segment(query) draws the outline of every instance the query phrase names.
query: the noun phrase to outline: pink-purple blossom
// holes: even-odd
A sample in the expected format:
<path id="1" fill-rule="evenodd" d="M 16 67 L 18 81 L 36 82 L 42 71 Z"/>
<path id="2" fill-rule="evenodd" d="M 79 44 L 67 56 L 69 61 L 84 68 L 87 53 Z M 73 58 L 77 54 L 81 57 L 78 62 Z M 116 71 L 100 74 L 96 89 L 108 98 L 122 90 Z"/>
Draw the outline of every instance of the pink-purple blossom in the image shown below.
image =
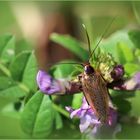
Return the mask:
<path id="1" fill-rule="evenodd" d="M 140 72 L 135 73 L 131 78 L 124 79 L 121 79 L 117 81 L 113 81 L 112 83 L 108 84 L 108 87 L 115 90 L 120 90 L 131 91 L 140 90 Z"/>
<path id="2" fill-rule="evenodd" d="M 59 92 L 61 89 L 61 88 L 57 80 L 55 80 L 48 74 L 44 71 L 40 70 L 37 75 L 37 83 L 39 87 L 39 89 L 43 92 L 47 94 L 51 94 Z"/>
<path id="3" fill-rule="evenodd" d="M 79 87 L 81 86 L 80 83 L 72 81 L 69 81 L 65 79 L 55 79 L 51 76 L 50 75 L 50 74 L 45 71 L 41 70 L 39 70 L 37 74 L 37 77 L 36 78 L 39 89 L 44 93 L 50 95 L 56 94 L 60 95 L 67 94 L 72 94 L 80 92 L 80 88 Z"/>
<path id="4" fill-rule="evenodd" d="M 87 103 L 84 97 L 83 100 L 81 107 L 78 109 L 74 109 L 70 107 L 66 107 L 66 109 L 70 114 L 70 116 L 71 118 L 76 117 L 80 118 L 80 122 L 79 127 L 81 132 L 84 133 L 88 133 L 89 138 L 90 137 L 93 137 L 100 138 L 102 134 L 100 134 L 101 132 L 104 133 L 107 131 L 106 129 L 108 129 L 108 132 L 107 136 L 114 137 L 115 134 L 121 130 L 121 128 L 117 121 L 118 117 L 117 111 L 111 107 L 110 106 L 109 113 L 108 122 L 105 124 L 103 124 L 99 121 L 94 112 L 91 108 Z"/>

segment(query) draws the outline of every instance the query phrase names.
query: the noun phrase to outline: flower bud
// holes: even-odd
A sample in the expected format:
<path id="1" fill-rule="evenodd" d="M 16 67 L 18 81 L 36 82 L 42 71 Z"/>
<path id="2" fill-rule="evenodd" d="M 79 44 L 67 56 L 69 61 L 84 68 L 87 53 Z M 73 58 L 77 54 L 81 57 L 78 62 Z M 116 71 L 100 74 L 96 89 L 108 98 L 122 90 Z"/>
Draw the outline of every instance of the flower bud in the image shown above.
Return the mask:
<path id="1" fill-rule="evenodd" d="M 121 65 L 116 65 L 113 69 L 111 73 L 111 76 L 114 80 L 115 81 L 119 80 L 123 77 L 124 73 L 124 67 Z"/>

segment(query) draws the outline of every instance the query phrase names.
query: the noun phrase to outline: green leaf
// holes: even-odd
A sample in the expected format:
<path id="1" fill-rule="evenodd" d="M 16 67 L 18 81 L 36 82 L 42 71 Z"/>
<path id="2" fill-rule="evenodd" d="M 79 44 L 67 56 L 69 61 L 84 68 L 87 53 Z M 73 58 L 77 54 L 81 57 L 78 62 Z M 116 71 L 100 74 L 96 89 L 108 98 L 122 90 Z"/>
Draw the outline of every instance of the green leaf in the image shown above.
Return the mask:
<path id="1" fill-rule="evenodd" d="M 3 35 L 5 36 L 1 36 L 0 39 L 0 54 L 1 62 L 5 63 L 10 62 L 13 58 L 15 53 L 14 48 L 15 50 L 15 37 L 11 35 Z"/>
<path id="2" fill-rule="evenodd" d="M 115 98 L 114 97 L 113 102 L 115 105 L 116 106 L 117 106 L 118 111 L 120 114 L 124 114 L 125 116 L 129 111 L 130 113 L 131 107 L 131 103 L 127 100 L 119 98 Z"/>
<path id="3" fill-rule="evenodd" d="M 138 65 L 134 63 L 126 63 L 124 66 L 125 72 L 130 75 L 132 75 L 138 71 L 140 70 L 140 69 L 139 65 Z"/>
<path id="4" fill-rule="evenodd" d="M 26 93 L 22 88 L 17 85 L 13 85 L 15 86 L 11 86 L 5 89 L 0 91 L 0 97 L 3 97 L 8 98 L 14 100 L 15 100 L 26 95 Z"/>
<path id="5" fill-rule="evenodd" d="M 61 129 L 63 126 L 63 122 L 61 116 L 58 112 L 54 112 L 57 113 L 55 115 L 55 119 L 56 129 Z"/>
<path id="6" fill-rule="evenodd" d="M 136 58 L 139 63 L 140 63 L 140 49 L 136 49 L 134 53 L 134 57 Z"/>
<path id="7" fill-rule="evenodd" d="M 28 40 L 22 39 L 21 39 L 17 41 L 16 44 L 15 51 L 16 55 L 23 52 L 24 51 L 31 51 L 32 49 L 32 44 L 28 42 L 26 41 Z"/>
<path id="8" fill-rule="evenodd" d="M 54 111 L 53 109 L 51 100 L 48 98 L 50 97 L 43 94 L 39 91 L 26 103 L 24 110 L 21 117 L 21 125 L 23 130 L 29 137 L 34 138 L 45 138 L 49 136 L 52 131 L 54 119 Z"/>
<path id="9" fill-rule="evenodd" d="M 140 48 L 140 31 L 136 30 L 132 30 L 134 31 L 130 31 L 128 34 L 131 40 L 137 48 Z"/>
<path id="10" fill-rule="evenodd" d="M 25 68 L 28 62 L 29 58 L 31 54 L 31 52 L 27 51 L 25 51 L 16 56 L 10 65 L 9 68 L 11 72 L 13 79 L 18 81 L 22 81 L 23 76 Z"/>
<path id="11" fill-rule="evenodd" d="M 117 61 L 119 60 L 117 50 L 117 46 L 118 42 L 123 42 L 121 43 L 127 44 L 125 45 L 132 49 L 133 47 L 134 49 L 134 46 L 130 39 L 129 38 L 129 37 L 126 31 L 122 30 L 120 31 L 118 31 L 114 33 L 108 38 L 107 39 L 102 41 L 99 46 L 101 46 L 99 47 L 107 52 L 111 53 L 112 55 L 116 60 Z"/>
<path id="12" fill-rule="evenodd" d="M 16 56 L 11 64 L 9 68 L 11 72 L 12 76 L 14 79 L 15 80 L 22 82 L 31 90 L 36 91 L 37 85 L 36 87 L 36 82 L 35 78 L 36 80 L 37 68 L 37 64 L 36 59 L 34 53 L 33 53 L 29 51 L 25 51 L 21 53 Z"/>
<path id="13" fill-rule="evenodd" d="M 68 64 L 73 62 L 74 61 L 62 61 L 59 63 L 63 62 L 61 63 L 67 63 L 67 64 L 55 65 L 52 67 L 50 73 L 52 73 L 55 78 L 65 78 L 63 77 L 69 78 L 67 77 L 71 75 L 70 74 L 75 70 L 75 68 L 73 64 Z"/>
<path id="14" fill-rule="evenodd" d="M 37 90 L 36 77 L 38 68 L 37 65 L 36 56 L 35 58 L 34 52 L 32 52 L 29 58 L 27 63 L 26 64 L 26 68 L 25 66 L 24 72 L 22 76 L 22 81 L 30 90 L 35 91 Z"/>
<path id="15" fill-rule="evenodd" d="M 140 139 L 140 133 L 139 132 L 140 128 L 140 124 L 134 123 L 135 122 L 131 122 L 127 123 L 122 123 L 121 126 L 122 127 L 121 132 L 117 134 L 117 139 Z M 133 119 L 131 118 L 133 121 L 134 119 L 133 117 Z"/>
<path id="16" fill-rule="evenodd" d="M 75 108 L 80 108 L 80 107 L 82 103 L 83 94 L 82 93 L 80 94 L 75 94 L 72 102 L 72 107 Z"/>
<path id="17" fill-rule="evenodd" d="M 7 88 L 12 85 L 13 85 L 13 83 L 12 79 L 8 78 L 10 77 L 1 76 L 0 79 L 0 90 L 6 89 Z"/>
<path id="18" fill-rule="evenodd" d="M 76 55 L 81 59 L 84 61 L 86 61 L 88 58 L 88 52 L 83 48 L 81 43 L 75 39 L 68 35 L 60 35 L 55 33 L 51 35 L 51 40 L 52 40 L 57 43 L 68 49 Z"/>
<path id="19" fill-rule="evenodd" d="M 139 112 L 140 108 L 139 110 L 140 104 L 140 91 L 136 91 L 138 92 L 134 92 L 132 93 L 136 95 L 129 99 L 129 100 L 131 103 L 131 108 L 132 106 L 131 112 L 130 112 L 132 116 L 140 117 L 140 110 Z"/>
<path id="20" fill-rule="evenodd" d="M 131 62 L 135 59 L 134 58 L 132 51 L 125 43 L 121 42 L 120 41 L 117 45 L 117 50 L 119 61 L 121 64 L 125 64 L 127 62 Z"/>

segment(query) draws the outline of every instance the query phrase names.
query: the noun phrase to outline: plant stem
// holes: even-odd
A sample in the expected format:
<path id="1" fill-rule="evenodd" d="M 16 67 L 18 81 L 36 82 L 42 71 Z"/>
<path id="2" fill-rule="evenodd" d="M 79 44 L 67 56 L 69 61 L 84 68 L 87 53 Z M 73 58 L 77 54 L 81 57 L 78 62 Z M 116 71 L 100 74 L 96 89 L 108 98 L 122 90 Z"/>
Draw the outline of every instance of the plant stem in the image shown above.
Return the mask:
<path id="1" fill-rule="evenodd" d="M 53 108 L 57 111 L 62 114 L 66 117 L 69 118 L 69 113 L 65 110 L 59 106 L 53 103 Z"/>

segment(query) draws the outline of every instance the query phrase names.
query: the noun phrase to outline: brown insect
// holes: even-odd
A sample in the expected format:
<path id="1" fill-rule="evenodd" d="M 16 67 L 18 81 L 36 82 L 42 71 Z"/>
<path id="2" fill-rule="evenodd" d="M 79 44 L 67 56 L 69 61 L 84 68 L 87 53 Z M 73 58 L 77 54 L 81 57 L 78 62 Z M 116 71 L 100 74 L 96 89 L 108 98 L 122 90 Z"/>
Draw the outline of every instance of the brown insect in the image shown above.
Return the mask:
<path id="1" fill-rule="evenodd" d="M 114 17 L 113 19 L 107 27 L 101 37 L 101 38 L 95 47 L 93 51 L 91 51 L 89 36 L 87 31 L 84 25 L 83 26 L 86 32 L 88 43 L 89 54 L 89 58 L 88 62 L 82 64 L 78 63 L 58 63 L 61 64 L 75 64 L 82 65 L 84 68 L 84 72 L 79 75 L 78 76 L 79 81 L 77 82 L 80 82 L 82 87 L 80 87 L 83 92 L 87 102 L 91 107 L 95 114 L 101 122 L 101 123 L 105 123 L 108 121 L 109 107 L 110 98 L 107 86 L 107 83 L 101 74 L 100 70 L 98 69 L 94 69 L 91 65 L 89 61 L 92 57 L 96 49 L 107 31 L 114 20 Z"/>
<path id="2" fill-rule="evenodd" d="M 108 90 L 106 81 L 105 80 L 101 74 L 100 70 L 99 69 L 95 70 L 91 65 L 89 61 L 88 59 L 88 62 L 81 65 L 84 67 L 84 72 L 78 76 L 79 82 L 81 82 L 82 87 L 81 87 L 88 104 L 90 105 L 95 114 L 101 122 L 102 123 L 106 123 L 108 121 L 109 107 L 109 102 L 110 98 Z M 107 29 L 108 31 L 108 28 L 107 27 L 101 38 L 92 52 L 91 51 L 90 42 L 88 34 L 86 29 L 84 25 L 88 41 L 89 52 L 90 54 L 89 59 L 91 58 L 99 44 L 103 37 L 106 32 Z M 109 25 L 110 26 L 114 20 L 114 18 Z"/>
<path id="3" fill-rule="evenodd" d="M 95 114 L 102 123 L 103 123 L 107 122 L 108 118 L 109 106 L 109 95 L 106 83 L 102 76 L 101 77 L 100 71 L 94 69 L 90 64 L 91 63 L 86 63 L 84 67 L 84 71 L 83 73 L 79 75 L 79 81 L 80 81 L 82 86 L 82 90 L 86 99 L 88 104 L 90 105 L 93 110 Z"/>

